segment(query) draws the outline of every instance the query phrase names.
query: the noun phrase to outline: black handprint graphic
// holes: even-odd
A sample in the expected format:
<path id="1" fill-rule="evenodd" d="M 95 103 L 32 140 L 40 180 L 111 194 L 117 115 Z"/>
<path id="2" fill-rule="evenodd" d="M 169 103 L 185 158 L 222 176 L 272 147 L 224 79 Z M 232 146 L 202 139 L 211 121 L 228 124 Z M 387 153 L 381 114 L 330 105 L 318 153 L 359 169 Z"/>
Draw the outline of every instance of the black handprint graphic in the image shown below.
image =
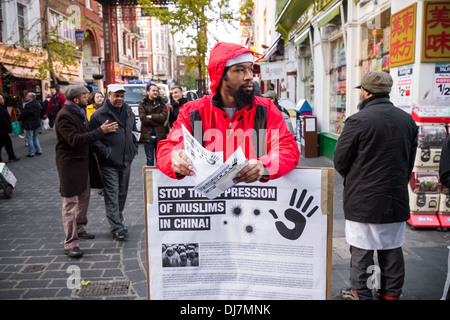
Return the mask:
<path id="1" fill-rule="evenodd" d="M 275 225 L 279 233 L 285 238 L 291 240 L 295 240 L 299 238 L 302 234 L 304 230 L 306 223 L 306 219 L 303 214 L 292 208 L 288 208 L 284 214 L 286 218 L 294 223 L 294 227 L 291 229 L 286 226 L 282 221 L 276 221 Z M 307 192 L 306 188 L 302 191 L 298 200 L 295 204 L 295 202 L 297 195 L 297 189 L 294 189 L 290 200 L 289 205 L 293 207 L 295 205 L 298 210 L 301 207 L 305 198 Z M 310 196 L 304 205 L 301 210 L 304 214 L 307 211 L 312 202 L 314 198 L 313 196 Z M 310 217 L 316 212 L 319 207 L 315 205 L 311 210 L 305 217 Z M 269 211 L 275 219 L 279 219 L 276 213 L 272 208 Z"/>

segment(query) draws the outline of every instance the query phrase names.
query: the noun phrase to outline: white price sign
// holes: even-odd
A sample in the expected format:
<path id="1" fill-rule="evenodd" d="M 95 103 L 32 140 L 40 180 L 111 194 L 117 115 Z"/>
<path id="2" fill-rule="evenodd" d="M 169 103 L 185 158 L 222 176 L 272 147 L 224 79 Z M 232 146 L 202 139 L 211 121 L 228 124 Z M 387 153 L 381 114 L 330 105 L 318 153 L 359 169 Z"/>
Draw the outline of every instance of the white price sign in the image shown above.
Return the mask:
<path id="1" fill-rule="evenodd" d="M 434 93 L 436 102 L 450 102 L 450 63 L 436 63 L 435 68 L 435 88 Z"/>

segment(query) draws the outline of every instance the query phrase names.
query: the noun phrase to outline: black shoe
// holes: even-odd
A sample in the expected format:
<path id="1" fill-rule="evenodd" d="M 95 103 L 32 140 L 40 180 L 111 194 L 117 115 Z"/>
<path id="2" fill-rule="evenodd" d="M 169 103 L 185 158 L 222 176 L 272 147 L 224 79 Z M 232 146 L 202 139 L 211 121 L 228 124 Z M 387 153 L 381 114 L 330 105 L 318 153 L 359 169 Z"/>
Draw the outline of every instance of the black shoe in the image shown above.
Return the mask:
<path id="1" fill-rule="evenodd" d="M 34 155 L 29 154 L 27 155 L 25 156 L 27 157 L 34 157 Z"/>
<path id="2" fill-rule="evenodd" d="M 65 249 L 65 254 L 69 256 L 70 257 L 82 257 L 84 254 L 84 252 L 79 249 L 81 248 L 77 247 L 76 247 L 69 249 Z"/>
<path id="3" fill-rule="evenodd" d="M 37 157 L 38 156 L 42 154 L 42 152 L 36 152 Z"/>
<path id="4" fill-rule="evenodd" d="M 114 240 L 121 241 L 125 240 L 126 236 L 126 232 L 122 231 L 120 232 L 113 232 L 113 236 Z"/>
<path id="5" fill-rule="evenodd" d="M 16 157 L 12 159 L 9 159 L 9 162 L 19 161 L 21 159 L 18 157 Z"/>
<path id="6" fill-rule="evenodd" d="M 90 234 L 85 231 L 83 233 L 79 233 L 78 236 L 78 238 L 82 239 L 86 239 L 90 240 L 95 238 L 95 235 L 94 234 Z"/>

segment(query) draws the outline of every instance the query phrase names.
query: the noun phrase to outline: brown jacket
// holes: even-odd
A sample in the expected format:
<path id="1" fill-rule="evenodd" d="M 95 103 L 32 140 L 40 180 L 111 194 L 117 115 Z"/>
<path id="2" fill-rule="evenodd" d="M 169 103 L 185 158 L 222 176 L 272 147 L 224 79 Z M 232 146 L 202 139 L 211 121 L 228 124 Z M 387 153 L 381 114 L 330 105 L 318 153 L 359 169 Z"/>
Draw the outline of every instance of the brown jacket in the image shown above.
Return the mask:
<path id="1" fill-rule="evenodd" d="M 141 132 L 140 141 L 147 142 L 145 141 L 150 141 L 150 137 L 154 134 L 157 138 L 157 141 L 159 141 L 166 138 L 167 134 L 166 128 L 165 124 L 167 123 L 168 115 L 168 110 L 165 104 L 159 96 L 155 101 L 149 100 L 147 96 L 141 101 L 138 108 L 140 121 L 141 121 Z M 145 116 L 152 115 L 152 118 L 150 119 Z"/>
<path id="2" fill-rule="evenodd" d="M 95 141 L 104 137 L 105 135 L 100 127 L 90 132 L 89 133 L 83 119 L 68 103 L 72 103 L 68 101 L 58 113 L 55 123 L 55 128 L 57 137 L 56 152 L 56 164 L 60 180 L 60 192 L 63 197 L 70 197 L 81 194 L 86 189 L 88 176 L 90 176 L 90 186 L 97 188 L 101 187 L 101 176 L 90 145 Z"/>

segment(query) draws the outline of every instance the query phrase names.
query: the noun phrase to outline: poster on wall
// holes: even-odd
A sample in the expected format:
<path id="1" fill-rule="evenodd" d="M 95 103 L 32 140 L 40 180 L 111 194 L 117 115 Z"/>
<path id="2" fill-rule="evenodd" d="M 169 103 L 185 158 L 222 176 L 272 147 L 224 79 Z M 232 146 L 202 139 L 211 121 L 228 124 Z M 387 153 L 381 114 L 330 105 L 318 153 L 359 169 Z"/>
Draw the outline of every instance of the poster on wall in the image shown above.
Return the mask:
<path id="1" fill-rule="evenodd" d="M 195 183 L 191 176 L 180 180 L 171 179 L 154 167 L 143 167 L 146 218 L 147 272 L 148 298 L 154 300 L 218 300 L 281 299 L 286 300 L 331 299 L 331 260 L 332 214 L 334 170 L 329 168 L 297 168 L 280 178 L 266 183 L 238 184 L 228 189 L 218 197 L 210 200 L 194 189 Z"/>
<path id="2" fill-rule="evenodd" d="M 449 20 L 450 8 L 450 1 L 424 1 L 422 34 L 421 59 L 422 62 L 446 62 L 450 61 L 450 39 L 449 30 L 450 24 Z"/>
<path id="3" fill-rule="evenodd" d="M 396 106 L 408 113 L 411 113 L 412 104 L 412 100 L 411 91 L 412 85 L 413 65 L 408 65 L 406 66 L 402 66 L 398 68 L 398 89 L 397 102 Z"/>
<path id="4" fill-rule="evenodd" d="M 391 16 L 391 22 L 390 29 L 391 33 L 390 44 L 390 68 L 404 65 L 415 63 L 415 54 L 414 56 L 416 36 L 415 38 L 416 29 L 417 3 L 411 5 L 396 13 Z"/>
<path id="5" fill-rule="evenodd" d="M 436 105 L 443 105 L 447 106 L 450 102 L 450 62 L 445 63 L 435 63 L 435 74 L 434 93 L 435 101 Z"/>

